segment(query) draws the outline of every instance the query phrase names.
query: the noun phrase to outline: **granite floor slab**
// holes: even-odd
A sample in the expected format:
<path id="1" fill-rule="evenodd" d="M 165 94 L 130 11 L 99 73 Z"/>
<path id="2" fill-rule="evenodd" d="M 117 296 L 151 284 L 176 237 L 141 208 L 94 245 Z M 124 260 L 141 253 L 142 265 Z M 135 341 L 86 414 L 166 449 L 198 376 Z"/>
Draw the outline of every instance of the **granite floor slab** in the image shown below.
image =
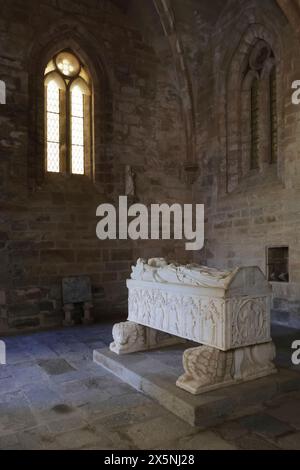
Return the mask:
<path id="1" fill-rule="evenodd" d="M 155 400 L 122 381 L 103 368 L 93 363 L 93 350 L 107 347 L 111 341 L 112 324 L 107 323 L 93 326 L 69 328 L 5 338 L 7 350 L 7 365 L 0 367 L 0 449 L 140 449 L 211 449 L 300 448 L 299 425 L 300 392 L 291 392 L 288 386 L 278 398 L 269 397 L 258 410 L 255 405 L 242 406 L 243 417 L 231 415 L 229 421 L 201 430 L 192 426 L 167 410 Z M 151 356 L 151 370 L 153 374 L 159 357 L 163 368 L 169 368 L 171 375 L 176 375 L 178 366 L 181 362 L 180 355 L 168 355 L 158 352 Z M 297 339 L 297 332 L 278 328 L 279 350 L 283 353 L 281 367 L 289 367 L 288 357 L 291 338 Z M 245 419 L 245 411 L 249 418 Z"/>

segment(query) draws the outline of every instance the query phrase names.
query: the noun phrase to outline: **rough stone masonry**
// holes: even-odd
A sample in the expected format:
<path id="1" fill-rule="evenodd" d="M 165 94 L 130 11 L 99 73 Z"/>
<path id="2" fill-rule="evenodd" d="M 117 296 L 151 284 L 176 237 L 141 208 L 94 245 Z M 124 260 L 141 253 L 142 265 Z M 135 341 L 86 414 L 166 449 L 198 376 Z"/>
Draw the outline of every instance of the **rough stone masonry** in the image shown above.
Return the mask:
<path id="1" fill-rule="evenodd" d="M 0 107 L 0 257 L 0 333 L 60 325 L 63 319 L 62 308 L 61 279 L 66 276 L 87 275 L 91 279 L 96 318 L 126 313 L 126 280 L 131 265 L 139 257 L 164 256 L 184 263 L 191 260 L 222 269 L 256 264 L 267 275 L 268 247 L 284 247 L 288 249 L 288 282 L 274 282 L 273 319 L 296 326 L 300 318 L 300 282 L 299 195 L 300 191 L 299 126 L 300 107 L 291 102 L 291 83 L 300 78 L 298 23 L 294 1 L 254 0 L 204 2 L 172 0 L 163 9 L 160 1 L 66 0 L 46 0 L 25 2 L 2 0 L 0 24 L 0 79 L 6 83 L 6 104 Z M 73 47 L 89 68 L 94 84 L 94 178 L 46 174 L 44 170 L 43 130 L 43 83 L 44 69 L 51 55 L 66 47 Z M 96 237 L 96 207 L 102 203 L 115 203 L 124 192 L 124 170 L 127 164 L 135 170 L 138 201 L 146 205 L 157 203 L 204 203 L 206 211 L 206 248 L 195 255 L 186 252 L 182 241 L 99 241 Z M 247 109 L 247 93 L 238 80 L 244 73 L 244 63 L 251 64 L 251 47 L 259 41 L 266 43 L 276 64 L 277 94 L 277 161 L 270 165 L 267 159 L 269 128 L 265 113 L 259 113 L 258 169 L 247 171 L 243 158 L 249 151 L 249 128 L 243 124 Z M 267 93 L 260 93 L 260 102 L 265 104 Z"/>

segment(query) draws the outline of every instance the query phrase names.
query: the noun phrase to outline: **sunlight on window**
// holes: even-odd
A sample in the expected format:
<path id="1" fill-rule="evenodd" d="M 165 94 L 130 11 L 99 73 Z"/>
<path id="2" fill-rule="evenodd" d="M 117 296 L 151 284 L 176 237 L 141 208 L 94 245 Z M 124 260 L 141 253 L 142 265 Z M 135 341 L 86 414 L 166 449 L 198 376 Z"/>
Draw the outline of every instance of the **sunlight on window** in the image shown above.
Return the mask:
<path id="1" fill-rule="evenodd" d="M 74 55 L 67 52 L 62 52 L 57 56 L 56 61 L 57 66 L 61 73 L 67 77 L 72 77 L 76 75 L 80 72 L 80 64 L 78 60 Z"/>
<path id="2" fill-rule="evenodd" d="M 59 111 L 60 113 L 59 104 L 59 88 L 55 81 L 50 81 L 47 87 L 47 172 L 60 172 L 60 160 L 59 155 L 60 139 L 59 130 L 60 118 Z"/>
<path id="3" fill-rule="evenodd" d="M 46 66 L 44 73 L 45 95 L 45 148 L 46 172 L 82 175 L 90 175 L 91 171 L 90 159 L 91 147 L 91 142 L 89 138 L 91 134 L 91 110 L 92 102 L 91 95 L 92 83 L 87 71 L 75 54 L 68 50 L 64 50 L 53 57 Z"/>
<path id="4" fill-rule="evenodd" d="M 84 107 L 83 94 L 79 86 L 75 86 L 72 91 L 71 96 L 71 129 L 72 147 L 72 151 L 71 166 L 73 174 L 84 174 Z"/>

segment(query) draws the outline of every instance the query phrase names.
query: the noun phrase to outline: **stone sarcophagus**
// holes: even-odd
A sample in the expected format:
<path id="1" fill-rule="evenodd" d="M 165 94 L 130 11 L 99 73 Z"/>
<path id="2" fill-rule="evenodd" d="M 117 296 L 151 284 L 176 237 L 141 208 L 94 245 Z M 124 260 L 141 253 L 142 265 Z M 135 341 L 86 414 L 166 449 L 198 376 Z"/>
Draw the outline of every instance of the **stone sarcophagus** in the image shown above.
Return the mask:
<path id="1" fill-rule="evenodd" d="M 139 259 L 132 269 L 131 279 L 127 281 L 129 293 L 128 310 L 128 322 L 115 325 L 113 333 L 115 341 L 111 346 L 111 350 L 119 354 L 133 352 L 171 344 L 179 338 L 201 344 L 201 347 L 188 349 L 184 355 L 184 366 L 186 373 L 178 379 L 177 385 L 193 393 L 199 393 L 226 385 L 259 377 L 275 372 L 272 361 L 275 354 L 275 349 L 270 336 L 270 319 L 271 287 L 258 267 L 246 267 L 228 271 L 222 271 L 198 265 L 180 265 L 173 263 L 169 264 L 163 259 L 154 259 L 147 261 Z"/>
<path id="2" fill-rule="evenodd" d="M 149 327 L 202 344 L 217 348 L 224 351 L 232 349 L 270 341 L 270 311 L 271 289 L 262 272 L 256 267 L 238 268 L 230 272 L 222 272 L 215 269 L 193 266 L 177 266 L 173 264 L 159 267 L 149 265 L 138 260 L 137 266 L 133 268 L 132 279 L 127 281 L 129 293 L 128 310 L 128 320 Z"/>

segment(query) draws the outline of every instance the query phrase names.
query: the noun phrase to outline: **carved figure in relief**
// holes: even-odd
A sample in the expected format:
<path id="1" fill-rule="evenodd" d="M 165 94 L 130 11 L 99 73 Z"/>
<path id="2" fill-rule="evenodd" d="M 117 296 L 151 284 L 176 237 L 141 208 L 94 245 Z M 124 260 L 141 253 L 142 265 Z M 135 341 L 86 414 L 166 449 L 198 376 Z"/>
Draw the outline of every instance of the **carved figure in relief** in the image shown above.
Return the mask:
<path id="1" fill-rule="evenodd" d="M 214 268 L 205 267 L 195 264 L 182 265 L 175 263 L 169 263 L 163 258 L 154 258 L 147 261 L 143 259 L 138 259 L 136 266 L 132 266 L 132 271 L 131 278 L 134 280 L 141 280 L 150 282 L 171 283 L 207 287 L 225 287 L 230 281 L 237 271 L 221 271 Z"/>

